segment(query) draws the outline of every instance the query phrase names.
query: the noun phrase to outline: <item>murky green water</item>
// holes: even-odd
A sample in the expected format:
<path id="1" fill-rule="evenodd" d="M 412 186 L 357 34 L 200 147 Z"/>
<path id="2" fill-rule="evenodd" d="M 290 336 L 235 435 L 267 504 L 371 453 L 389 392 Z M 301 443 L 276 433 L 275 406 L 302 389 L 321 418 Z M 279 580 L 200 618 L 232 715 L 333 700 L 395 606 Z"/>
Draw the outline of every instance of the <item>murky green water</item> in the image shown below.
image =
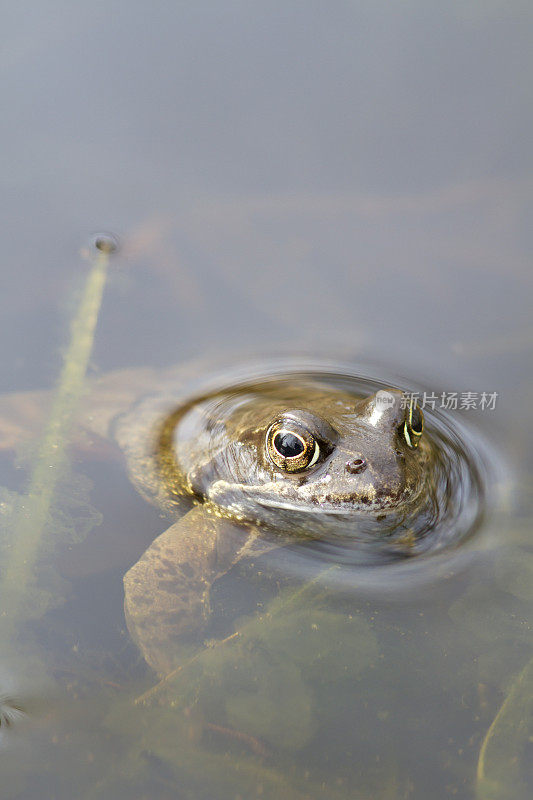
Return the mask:
<path id="1" fill-rule="evenodd" d="M 299 798 L 521 800 L 532 796 L 531 743 L 533 732 L 533 553 L 531 543 L 531 172 L 531 11 L 526 3 L 259 3 L 117 3 L 42 3 L 30 10 L 13 6 L 4 12 L 2 60 L 4 75 L 3 190 L 2 396 L 0 400 L 0 581 L 5 598 L 0 659 L 0 797 L 12 800 L 91 798 Z M 135 372 L 112 378 L 113 397 L 132 380 L 139 396 L 157 388 L 160 371 L 193 362 L 213 369 L 246 357 L 299 354 L 367 367 L 372 380 L 391 381 L 452 404 L 446 414 L 483 476 L 485 516 L 470 538 L 420 568 L 335 570 L 335 550 L 280 549 L 237 563 L 213 585 L 209 626 L 188 642 L 182 666 L 159 683 L 130 637 L 123 613 L 123 576 L 169 523 L 133 489 L 118 447 L 82 419 L 110 412 L 107 399 L 60 378 L 64 358 L 82 364 L 84 353 L 68 351 L 90 264 L 79 251 L 102 229 L 118 233 L 123 245 L 110 264 L 88 369 L 89 381 L 125 368 Z M 64 388 L 57 416 L 64 457 L 42 433 L 54 417 L 49 391 Z M 14 551 L 24 579 L 8 577 Z"/>

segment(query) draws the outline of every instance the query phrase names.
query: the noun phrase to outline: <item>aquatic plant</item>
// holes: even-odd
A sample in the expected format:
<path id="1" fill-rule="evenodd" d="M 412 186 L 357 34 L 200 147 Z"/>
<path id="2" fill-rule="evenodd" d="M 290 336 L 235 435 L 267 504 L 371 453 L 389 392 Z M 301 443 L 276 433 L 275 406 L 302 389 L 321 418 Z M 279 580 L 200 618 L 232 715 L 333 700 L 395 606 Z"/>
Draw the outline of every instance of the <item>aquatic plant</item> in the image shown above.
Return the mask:
<path id="1" fill-rule="evenodd" d="M 82 294 L 80 303 L 71 323 L 70 341 L 63 358 L 63 365 L 45 428 L 32 466 L 27 490 L 20 499 L 12 495 L 7 499 L 11 504 L 10 524 L 11 532 L 10 540 L 5 548 L 0 586 L 0 621 L 4 643 L 10 640 L 21 619 L 28 595 L 28 588 L 32 582 L 44 531 L 49 525 L 52 506 L 57 486 L 66 468 L 69 436 L 74 417 L 84 390 L 84 383 L 92 347 L 107 274 L 111 248 L 99 239 L 96 243 L 96 253 Z"/>

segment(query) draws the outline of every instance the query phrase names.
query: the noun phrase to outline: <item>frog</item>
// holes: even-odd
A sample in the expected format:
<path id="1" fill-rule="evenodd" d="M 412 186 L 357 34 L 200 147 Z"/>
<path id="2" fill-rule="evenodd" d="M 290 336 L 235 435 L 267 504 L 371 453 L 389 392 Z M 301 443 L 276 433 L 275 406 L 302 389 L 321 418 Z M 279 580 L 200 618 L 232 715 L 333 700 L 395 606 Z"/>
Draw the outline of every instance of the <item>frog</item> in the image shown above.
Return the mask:
<path id="1" fill-rule="evenodd" d="M 126 457 L 130 478 L 142 495 L 176 521 L 155 540 L 124 577 L 125 612 L 128 629 L 147 662 L 160 674 L 169 673 L 180 661 L 183 641 L 203 630 L 210 616 L 210 597 L 213 584 L 243 559 L 257 558 L 288 542 L 353 538 L 355 528 L 367 528 L 367 537 L 383 536 L 384 529 L 393 530 L 406 514 L 418 513 L 427 502 L 431 481 L 431 445 L 423 436 L 423 412 L 407 403 L 402 391 L 389 387 L 364 398 L 314 377 L 282 374 L 198 393 L 178 404 L 171 395 L 150 397 L 123 414 L 115 422 L 114 435 Z"/>
<path id="2" fill-rule="evenodd" d="M 395 541 L 396 532 L 413 531 L 405 522 L 428 516 L 428 498 L 432 498 L 434 445 L 424 433 L 424 415 L 399 388 L 385 386 L 364 396 L 321 375 L 288 370 L 185 391 L 175 371 L 137 370 L 105 376 L 96 383 L 79 415 L 86 434 L 115 442 L 124 455 L 129 478 L 140 494 L 171 522 L 124 575 L 124 611 L 127 628 L 147 664 L 160 676 L 172 672 L 183 658 L 184 644 L 197 641 L 210 620 L 212 586 L 241 560 L 258 558 L 286 544 L 314 541 L 356 542 Z M 13 407 L 25 407 L 20 397 Z M 402 549 L 401 537 L 395 543 Z"/>

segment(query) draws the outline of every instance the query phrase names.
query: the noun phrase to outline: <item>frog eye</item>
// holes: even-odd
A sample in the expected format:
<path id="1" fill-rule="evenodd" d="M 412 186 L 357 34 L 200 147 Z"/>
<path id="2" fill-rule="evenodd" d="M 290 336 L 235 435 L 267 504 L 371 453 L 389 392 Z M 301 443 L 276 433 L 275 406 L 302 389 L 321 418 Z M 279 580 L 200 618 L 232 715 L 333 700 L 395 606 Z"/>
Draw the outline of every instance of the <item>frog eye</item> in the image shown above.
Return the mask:
<path id="1" fill-rule="evenodd" d="M 280 420 L 270 426 L 266 435 L 266 448 L 269 456 L 276 466 L 288 472 L 297 472 L 313 466 L 319 458 L 320 452 L 319 444 L 312 434 L 303 426 L 299 424 L 294 420 Z"/>
<path id="2" fill-rule="evenodd" d="M 407 418 L 404 423 L 403 428 L 403 434 L 407 444 L 411 448 L 416 448 L 418 445 L 423 432 L 424 424 L 424 418 L 421 410 L 412 399 L 407 414 Z"/>

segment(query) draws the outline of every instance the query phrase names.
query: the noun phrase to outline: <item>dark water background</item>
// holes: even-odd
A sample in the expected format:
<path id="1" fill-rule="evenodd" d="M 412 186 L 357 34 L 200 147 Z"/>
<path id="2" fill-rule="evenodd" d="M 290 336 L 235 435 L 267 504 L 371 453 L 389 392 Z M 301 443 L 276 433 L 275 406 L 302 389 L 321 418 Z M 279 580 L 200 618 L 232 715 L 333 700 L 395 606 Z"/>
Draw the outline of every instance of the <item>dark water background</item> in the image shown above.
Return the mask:
<path id="1" fill-rule="evenodd" d="M 125 632 L 122 610 L 122 575 L 161 529 L 161 519 L 131 489 L 121 463 L 100 455 L 77 454 L 75 490 L 104 520 L 81 544 L 57 548 L 55 592 L 66 601 L 31 624 L 17 665 L 0 663 L 0 694 L 20 696 L 29 716 L 20 726 L 0 727 L 1 798 L 239 797 L 414 798 L 527 798 L 532 789 L 527 740 L 533 729 L 531 710 L 514 746 L 520 764 L 505 792 L 475 782 L 481 742 L 532 654 L 533 558 L 530 545 L 532 280 L 531 260 L 532 12 L 528 2 L 328 2 L 65 3 L 44 1 L 33 5 L 4 4 L 2 19 L 1 223 L 3 243 L 1 313 L 2 393 L 53 387 L 86 266 L 78 252 L 93 230 L 113 230 L 124 242 L 105 292 L 91 368 L 96 373 L 129 366 L 167 366 L 211 353 L 277 349 L 338 352 L 389 366 L 434 391 L 498 392 L 496 410 L 461 413 L 489 441 L 499 480 L 484 545 L 464 569 L 400 593 L 332 590 L 309 624 L 336 634 L 314 646 L 296 609 L 283 630 L 249 634 L 256 647 L 249 668 L 262 676 L 258 701 L 242 675 L 230 682 L 228 662 L 211 665 L 220 682 L 200 687 L 200 718 L 167 719 L 167 702 L 129 718 L 126 703 L 152 681 Z M 213 638 L 231 633 L 234 620 L 289 589 L 275 560 L 258 571 L 237 569 L 216 587 Z M 23 479 L 6 456 L 0 483 L 15 490 Z M 525 675 L 519 707 L 527 710 L 533 681 Z M 220 721 L 244 734 L 240 740 L 212 727 Z M 183 758 L 164 745 L 177 739 Z"/>

